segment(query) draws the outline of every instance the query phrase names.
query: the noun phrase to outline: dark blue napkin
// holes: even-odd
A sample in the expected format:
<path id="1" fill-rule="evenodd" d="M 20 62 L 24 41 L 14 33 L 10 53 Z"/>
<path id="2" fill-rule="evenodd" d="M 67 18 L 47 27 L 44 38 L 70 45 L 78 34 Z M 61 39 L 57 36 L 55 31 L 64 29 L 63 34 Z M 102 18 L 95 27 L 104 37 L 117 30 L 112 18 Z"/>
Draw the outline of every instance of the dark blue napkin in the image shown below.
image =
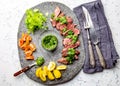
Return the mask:
<path id="1" fill-rule="evenodd" d="M 84 15 L 82 10 L 82 6 L 86 7 L 88 10 L 92 19 L 93 23 L 97 33 L 98 37 L 100 41 L 100 43 L 98 45 L 102 53 L 106 63 L 106 68 L 109 69 L 114 67 L 117 61 L 117 60 L 119 57 L 116 51 L 113 40 L 110 28 L 108 24 L 107 20 L 105 16 L 103 5 L 102 6 L 101 0 L 99 0 L 92 2 L 83 4 L 79 6 L 74 8 L 73 10 L 77 17 L 79 21 L 81 28 L 80 28 L 82 33 L 80 34 L 82 34 L 84 43 L 85 55 L 86 58 L 84 63 L 83 70 L 86 73 L 92 73 L 99 72 L 103 71 L 103 68 L 102 68 L 98 59 L 98 58 L 95 47 L 92 43 L 92 45 L 93 49 L 96 63 L 96 67 L 94 68 L 92 68 L 92 66 L 90 64 L 89 58 L 88 43 L 86 31 L 84 28 L 83 21 L 84 23 Z M 92 39 L 91 40 L 92 42 Z"/>

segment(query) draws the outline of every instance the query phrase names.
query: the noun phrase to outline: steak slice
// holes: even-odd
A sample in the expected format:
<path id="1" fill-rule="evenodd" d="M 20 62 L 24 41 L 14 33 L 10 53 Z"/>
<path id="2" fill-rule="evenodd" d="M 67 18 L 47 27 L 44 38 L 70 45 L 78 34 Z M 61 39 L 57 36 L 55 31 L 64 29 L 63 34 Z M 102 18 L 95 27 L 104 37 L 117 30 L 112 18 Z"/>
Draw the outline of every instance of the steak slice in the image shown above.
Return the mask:
<path id="1" fill-rule="evenodd" d="M 72 41 L 72 39 L 68 38 L 64 38 L 63 40 L 63 44 L 65 47 L 71 45 Z"/>
<path id="2" fill-rule="evenodd" d="M 53 27 L 56 27 L 57 22 L 55 20 L 51 19 L 50 20 L 51 22 Z"/>
<path id="3" fill-rule="evenodd" d="M 59 63 L 68 64 L 69 63 L 66 58 L 63 57 L 59 59 L 58 60 Z"/>
<path id="4" fill-rule="evenodd" d="M 69 16 L 66 16 L 67 23 L 73 23 L 73 19 Z"/>
<path id="5" fill-rule="evenodd" d="M 55 16 L 54 18 L 57 18 L 61 11 L 59 7 L 56 7 L 54 12 Z"/>

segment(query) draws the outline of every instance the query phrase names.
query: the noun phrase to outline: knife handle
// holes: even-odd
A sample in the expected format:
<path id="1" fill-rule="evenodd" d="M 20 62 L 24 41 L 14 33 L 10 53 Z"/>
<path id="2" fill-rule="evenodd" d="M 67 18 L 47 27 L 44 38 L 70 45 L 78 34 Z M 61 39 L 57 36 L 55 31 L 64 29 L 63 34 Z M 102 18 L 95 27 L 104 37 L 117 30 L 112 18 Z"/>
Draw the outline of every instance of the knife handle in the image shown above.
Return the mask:
<path id="1" fill-rule="evenodd" d="M 101 66 L 104 68 L 106 67 L 105 61 L 103 56 L 100 50 L 100 49 L 97 44 L 95 45 L 98 56 Z"/>
<path id="2" fill-rule="evenodd" d="M 26 67 L 15 73 L 14 74 L 15 77 L 22 73 L 26 71 L 31 67 L 27 66 Z"/>
<path id="3" fill-rule="evenodd" d="M 91 67 L 95 67 L 95 60 L 92 47 L 91 42 L 89 39 L 88 44 L 89 50 L 90 60 L 90 64 L 93 66 Z"/>

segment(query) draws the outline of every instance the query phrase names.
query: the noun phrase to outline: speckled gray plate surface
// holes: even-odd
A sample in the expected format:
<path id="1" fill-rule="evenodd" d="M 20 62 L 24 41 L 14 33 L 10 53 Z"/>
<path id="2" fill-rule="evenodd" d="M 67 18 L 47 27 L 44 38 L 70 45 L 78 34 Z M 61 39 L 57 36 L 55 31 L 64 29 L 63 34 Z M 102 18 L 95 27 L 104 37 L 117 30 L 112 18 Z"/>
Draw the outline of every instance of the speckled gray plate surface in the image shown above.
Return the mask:
<path id="1" fill-rule="evenodd" d="M 80 28 L 78 21 L 75 15 L 72 10 L 63 4 L 56 2 L 46 2 L 42 3 L 32 8 L 32 9 L 36 8 L 40 10 L 43 14 L 48 13 L 49 13 L 48 20 L 47 19 L 47 24 L 49 28 L 50 29 L 46 31 L 42 30 L 37 31 L 33 34 L 30 34 L 32 38 L 32 42 L 35 44 L 37 49 L 35 53 L 34 51 L 35 60 L 38 56 L 43 56 L 45 58 L 45 62 L 44 65 L 48 65 L 50 61 L 54 61 L 58 64 L 56 65 L 60 65 L 60 63 L 57 63 L 57 61 L 60 57 L 61 59 L 61 50 L 63 49 L 62 40 L 63 38 L 55 28 L 53 28 L 50 22 L 50 13 L 51 15 L 54 11 L 57 5 L 58 6 L 59 6 L 62 11 L 67 15 L 71 16 L 73 19 L 75 24 L 77 24 L 77 27 Z M 38 66 L 33 67 L 29 70 L 26 73 L 27 76 L 31 79 L 37 82 L 48 85 L 58 84 L 63 83 L 70 80 L 76 76 L 82 68 L 82 66 L 84 62 L 85 56 L 84 52 L 84 48 L 83 44 L 82 35 L 79 35 L 79 39 L 81 42 L 80 48 L 79 46 L 78 48 L 80 51 L 79 60 L 73 61 L 75 62 L 71 65 L 68 65 L 68 67 L 65 71 L 61 71 L 62 75 L 62 78 L 53 80 L 54 81 L 47 80 L 46 82 L 42 82 L 39 78 L 36 78 L 35 74 L 35 70 L 37 67 Z M 41 38 L 47 34 L 55 34 L 53 35 L 57 36 L 58 40 L 58 45 L 56 49 L 52 52 L 46 50 L 42 48 L 41 43 Z M 21 50 L 18 46 L 19 55 L 21 66 L 22 68 L 34 62 L 35 61 L 29 61 L 25 60 L 25 56 L 24 55 L 23 50 Z M 22 32 L 27 32 L 27 31 L 26 27 L 24 23 L 25 15 L 24 15 L 20 23 L 18 31 L 18 40 L 21 36 Z M 18 41 L 16 42 L 18 43 Z"/>

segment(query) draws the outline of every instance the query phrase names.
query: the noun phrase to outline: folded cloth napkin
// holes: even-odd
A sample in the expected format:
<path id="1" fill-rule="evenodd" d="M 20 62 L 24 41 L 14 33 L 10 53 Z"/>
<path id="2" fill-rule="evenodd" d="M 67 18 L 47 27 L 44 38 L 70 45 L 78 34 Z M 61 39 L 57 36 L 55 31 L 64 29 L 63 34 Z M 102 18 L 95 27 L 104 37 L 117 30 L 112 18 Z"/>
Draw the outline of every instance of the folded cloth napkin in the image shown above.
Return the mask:
<path id="1" fill-rule="evenodd" d="M 112 37 L 111 31 L 106 18 L 104 12 L 103 6 L 100 0 L 99 0 L 92 2 L 83 4 L 79 6 L 74 8 L 73 10 L 77 17 L 79 21 L 81 28 L 79 29 L 81 29 L 84 45 L 85 52 L 85 56 L 86 58 L 84 63 L 83 70 L 86 73 L 90 73 L 88 74 L 92 73 L 99 72 L 103 71 L 103 69 L 100 64 L 97 53 L 96 52 L 95 46 L 92 44 L 96 65 L 94 69 L 90 64 L 89 58 L 88 43 L 87 34 L 85 33 L 87 33 L 85 29 L 84 28 L 84 23 L 83 25 L 84 19 L 84 14 L 82 8 L 82 6 L 86 7 L 88 10 L 92 19 L 94 25 L 94 29 L 95 28 L 97 33 L 98 33 L 97 35 L 100 41 L 100 43 L 98 45 L 102 53 L 106 63 L 106 68 L 109 69 L 114 67 L 116 62 L 119 57 L 116 51 Z M 92 42 L 92 39 L 91 40 Z"/>

